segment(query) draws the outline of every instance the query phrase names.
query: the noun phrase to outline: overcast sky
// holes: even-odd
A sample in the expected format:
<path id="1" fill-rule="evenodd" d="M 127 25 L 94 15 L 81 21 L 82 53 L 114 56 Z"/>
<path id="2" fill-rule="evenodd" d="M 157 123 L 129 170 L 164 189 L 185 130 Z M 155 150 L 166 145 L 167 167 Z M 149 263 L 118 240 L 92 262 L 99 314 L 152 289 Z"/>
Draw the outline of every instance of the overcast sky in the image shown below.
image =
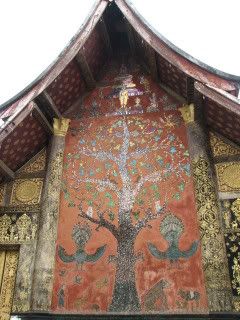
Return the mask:
<path id="1" fill-rule="evenodd" d="M 43 0 L 39 1 L 27 0 L 6 0 L 0 2 L 1 17 L 0 22 L 0 35 L 2 43 L 0 54 L 0 104 L 6 101 L 23 89 L 30 83 L 53 62 L 79 29 L 96 0 Z M 142 16 L 160 33 L 167 38 L 175 45 L 201 61 L 222 71 L 240 76 L 239 50 L 239 22 L 240 0 L 203 0 L 199 1 L 187 0 L 130 0 Z"/>

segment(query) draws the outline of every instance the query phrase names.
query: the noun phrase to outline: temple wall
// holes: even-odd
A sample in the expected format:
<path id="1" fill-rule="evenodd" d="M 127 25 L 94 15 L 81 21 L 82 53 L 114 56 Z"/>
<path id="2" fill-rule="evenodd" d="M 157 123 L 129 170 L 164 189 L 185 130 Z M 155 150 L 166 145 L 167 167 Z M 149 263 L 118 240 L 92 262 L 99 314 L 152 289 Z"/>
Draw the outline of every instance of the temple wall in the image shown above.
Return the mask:
<path id="1" fill-rule="evenodd" d="M 178 108 L 182 106 L 137 69 L 120 70 L 120 74 L 112 69 L 104 80 L 105 86 L 94 90 L 83 102 L 80 109 L 73 112 L 71 124 L 66 140 L 63 175 L 63 185 L 61 193 L 52 309 L 55 313 L 103 313 L 107 312 L 168 313 L 209 313 L 203 271 L 199 226 L 188 145 L 186 127 Z"/>
<path id="2" fill-rule="evenodd" d="M 0 245 L 3 253 L 0 257 L 0 270 L 2 256 L 8 252 L 9 269 L 4 275 L 6 283 L 13 283 L 16 274 L 15 288 L 10 290 L 11 295 L 1 294 L 0 306 L 7 303 L 14 313 L 20 314 L 27 319 L 33 319 L 35 314 L 42 311 L 42 316 L 76 314 L 80 315 L 121 313 L 137 315 L 152 314 L 183 314 L 193 318 L 196 314 L 227 313 L 240 311 L 240 266 L 239 262 L 240 212 L 240 148 L 214 132 L 208 132 L 201 120 L 201 103 L 196 99 L 195 104 L 181 108 L 182 104 L 163 90 L 133 62 L 127 66 L 112 65 L 98 87 L 90 93 L 65 116 L 72 120 L 68 130 L 68 119 L 56 120 L 54 131 L 46 158 L 46 150 L 42 151 L 17 172 L 15 179 L 0 186 Z"/>
<path id="3" fill-rule="evenodd" d="M 1 252 L 5 252 L 6 256 L 11 255 L 11 259 L 4 261 L 8 264 L 3 274 L 2 290 L 0 301 L 0 310 L 19 312 L 29 311 L 31 308 L 31 293 L 34 265 L 37 234 L 39 217 L 41 208 L 40 204 L 45 175 L 46 159 L 46 150 L 44 149 L 39 153 L 17 172 L 14 180 L 0 186 L 0 244 Z"/>
<path id="4" fill-rule="evenodd" d="M 233 307 L 235 311 L 240 311 L 240 259 L 239 247 L 240 233 L 240 154 L 240 148 L 233 143 L 214 132 L 210 132 L 210 140 L 213 162 L 214 163 L 218 187 L 218 194 L 220 202 L 221 221 L 222 231 L 224 235 L 228 266 L 230 275 L 231 289 L 233 300 Z"/>

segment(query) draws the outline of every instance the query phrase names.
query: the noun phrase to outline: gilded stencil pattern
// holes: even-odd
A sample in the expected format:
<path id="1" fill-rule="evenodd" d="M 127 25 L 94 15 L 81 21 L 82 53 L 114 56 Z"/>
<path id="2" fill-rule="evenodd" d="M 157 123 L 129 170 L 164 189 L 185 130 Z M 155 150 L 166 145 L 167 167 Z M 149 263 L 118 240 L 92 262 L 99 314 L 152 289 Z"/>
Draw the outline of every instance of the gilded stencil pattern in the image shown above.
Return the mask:
<path id="1" fill-rule="evenodd" d="M 225 240 L 229 269 L 230 276 L 233 296 L 234 296 L 234 306 L 236 311 L 240 311 L 240 199 L 236 199 L 232 200 L 226 200 L 222 201 L 222 209 L 225 231 Z"/>
<path id="2" fill-rule="evenodd" d="M 12 306 L 13 292 L 15 280 L 17 266 L 18 260 L 18 251 L 7 251 L 6 254 L 5 266 L 4 271 L 2 283 L 0 299 L 0 320 L 9 320 L 9 315 L 11 311 Z"/>
<path id="3" fill-rule="evenodd" d="M 223 247 L 223 241 L 218 220 L 218 212 L 213 182 L 209 173 L 209 165 L 207 161 L 204 157 L 199 157 L 198 160 L 193 161 L 193 174 L 195 183 L 197 206 L 200 224 L 200 229 L 202 242 L 203 262 L 204 268 L 205 270 L 206 284 L 209 300 L 209 307 L 211 311 L 225 311 L 231 309 L 231 304 L 229 300 L 229 292 L 230 286 L 227 266 L 225 262 L 225 253 Z"/>
<path id="4" fill-rule="evenodd" d="M 26 242 L 35 238 L 37 229 L 37 226 L 36 217 L 32 215 L 30 216 L 26 214 L 22 214 L 21 216 L 17 216 L 16 214 L 10 215 L 5 214 L 2 216 L 0 216 L 0 243 L 5 244 L 17 244 Z"/>
<path id="5" fill-rule="evenodd" d="M 236 148 L 238 147 L 233 147 L 233 146 L 225 142 L 212 132 L 210 132 L 210 143 L 211 147 L 214 157 L 219 156 L 225 156 L 236 155 L 240 155 L 240 149 Z"/>
<path id="6" fill-rule="evenodd" d="M 5 189 L 5 185 L 0 185 L 0 206 L 3 206 L 4 204 L 4 199 Z"/>
<path id="7" fill-rule="evenodd" d="M 229 162 L 225 163 L 215 164 L 218 181 L 219 191 L 224 192 L 240 191 L 240 162 Z"/>
<path id="8" fill-rule="evenodd" d="M 37 172 L 42 171 L 45 169 L 46 161 L 46 149 L 45 149 L 43 150 L 42 150 L 36 160 L 27 165 L 23 170 L 20 171 L 23 173 L 33 173 Z"/>
<path id="9" fill-rule="evenodd" d="M 37 178 L 33 179 L 21 179 L 15 180 L 12 190 L 11 200 L 9 204 L 14 205 L 29 204 L 27 205 L 34 204 L 38 204 L 40 201 L 41 193 L 43 185 L 43 179 Z"/>

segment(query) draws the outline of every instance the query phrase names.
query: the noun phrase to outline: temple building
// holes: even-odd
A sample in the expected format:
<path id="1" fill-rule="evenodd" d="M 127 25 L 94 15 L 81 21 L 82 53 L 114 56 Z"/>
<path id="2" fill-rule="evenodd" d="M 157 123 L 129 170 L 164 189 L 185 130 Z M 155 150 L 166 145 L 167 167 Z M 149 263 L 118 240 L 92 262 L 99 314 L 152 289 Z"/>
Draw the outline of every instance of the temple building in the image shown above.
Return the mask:
<path id="1" fill-rule="evenodd" d="M 240 319 L 240 102 L 238 98 L 240 78 L 214 69 L 181 51 L 154 30 L 138 13 L 128 0 L 98 0 L 81 28 L 55 62 L 24 90 L 0 106 L 0 320 L 23 319 Z"/>

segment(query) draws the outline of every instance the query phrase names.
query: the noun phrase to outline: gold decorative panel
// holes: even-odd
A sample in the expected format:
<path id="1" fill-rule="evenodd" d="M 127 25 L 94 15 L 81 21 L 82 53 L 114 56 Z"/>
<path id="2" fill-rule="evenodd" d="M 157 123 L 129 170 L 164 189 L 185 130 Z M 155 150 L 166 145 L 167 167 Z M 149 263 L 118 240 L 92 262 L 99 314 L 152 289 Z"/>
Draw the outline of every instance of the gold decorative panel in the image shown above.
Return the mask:
<path id="1" fill-rule="evenodd" d="M 220 138 L 212 132 L 210 132 L 210 143 L 213 155 L 216 157 L 217 156 L 225 156 L 236 155 L 240 155 L 240 148 L 235 147 L 227 143 Z"/>
<path id="2" fill-rule="evenodd" d="M 1 259 L 3 259 L 6 261 L 3 261 L 4 266 L 2 274 L 1 290 L 0 299 L 0 320 L 9 320 L 10 318 L 10 313 L 12 308 L 12 304 L 14 288 L 16 273 L 18 261 L 18 251 L 6 251 L 5 253 L 0 255 Z"/>
<path id="3" fill-rule="evenodd" d="M 5 214 L 2 216 L 0 216 L 0 244 L 18 244 L 26 242 L 35 238 L 37 229 L 37 217 L 32 215 L 30 216 L 26 214 L 22 214 L 21 216 L 17 216 L 16 214 L 11 215 Z"/>
<path id="4" fill-rule="evenodd" d="M 227 200 L 222 201 L 222 210 L 225 241 L 228 263 L 231 283 L 233 298 L 233 303 L 235 311 L 240 311 L 240 199 L 233 199 Z"/>
<path id="5" fill-rule="evenodd" d="M 240 162 L 230 162 L 226 163 L 220 163 L 215 165 L 218 181 L 219 191 L 223 192 L 240 191 Z"/>
<path id="6" fill-rule="evenodd" d="M 0 185 L 0 206 L 3 206 L 4 205 L 4 201 L 5 189 L 5 185 L 1 184 L 3 185 Z"/>
<path id="7" fill-rule="evenodd" d="M 32 204 L 38 204 L 40 201 L 41 194 L 43 183 L 43 179 L 37 178 L 33 179 L 29 179 L 27 180 L 25 179 L 21 179 L 15 180 L 12 191 L 11 200 L 11 205 Z"/>
<path id="8" fill-rule="evenodd" d="M 46 163 L 46 149 L 45 149 L 41 151 L 38 156 L 37 159 L 29 163 L 25 168 L 20 171 L 23 173 L 33 173 L 37 172 L 42 171 L 45 169 Z"/>
<path id="9" fill-rule="evenodd" d="M 210 311 L 224 311 L 231 310 L 230 291 L 231 289 L 227 262 L 225 257 L 224 242 L 220 227 L 220 222 L 218 218 L 218 214 L 217 199 L 215 193 L 214 183 L 210 174 L 210 169 L 208 161 L 203 157 L 199 157 L 199 159 L 193 161 L 193 174 L 195 185 L 198 216 L 200 226 L 202 249 L 204 272 L 206 280 L 206 286 L 208 297 Z"/>

